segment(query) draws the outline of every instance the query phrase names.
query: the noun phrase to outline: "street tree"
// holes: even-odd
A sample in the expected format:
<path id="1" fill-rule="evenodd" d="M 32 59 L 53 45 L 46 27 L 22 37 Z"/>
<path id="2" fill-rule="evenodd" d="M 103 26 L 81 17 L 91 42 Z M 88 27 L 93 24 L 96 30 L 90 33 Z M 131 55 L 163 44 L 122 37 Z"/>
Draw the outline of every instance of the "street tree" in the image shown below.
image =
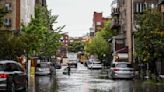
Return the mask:
<path id="1" fill-rule="evenodd" d="M 98 57 L 102 62 L 103 56 L 103 55 L 108 53 L 109 51 L 109 46 L 106 40 L 101 36 L 95 36 L 89 44 L 87 44 L 85 50 L 91 54 L 94 55 L 98 55 Z"/>
<path id="2" fill-rule="evenodd" d="M 16 60 L 16 57 L 22 55 L 23 52 L 24 54 L 24 45 L 22 41 L 21 40 L 20 36 L 16 36 L 16 35 L 8 31 L 3 31 L 5 32 L 1 32 L 0 35 L 1 35 L 0 38 L 1 42 L 0 43 L 1 48 L 0 49 L 1 53 L 0 51 L 0 59 L 3 59 Z"/>
<path id="3" fill-rule="evenodd" d="M 111 47 L 112 45 L 109 41 L 109 39 L 113 38 L 111 37 L 117 34 L 109 28 L 111 24 L 111 21 L 107 21 L 104 23 L 104 27 L 100 30 L 102 31 L 97 32 L 95 37 L 92 39 L 91 38 L 91 43 L 89 43 L 85 44 L 86 52 L 87 50 L 90 54 L 94 54 L 98 55 L 99 59 L 104 62 L 101 62 L 105 65 L 108 65 L 106 66 L 110 65 L 110 62 L 108 61 L 111 61 L 112 57 L 111 51 L 112 53 Z M 100 47 L 97 47 L 98 46 Z M 101 48 L 103 49 L 100 49 Z"/>
<path id="4" fill-rule="evenodd" d="M 26 53 L 28 53 L 30 55 L 35 55 L 33 54 L 44 56 L 50 56 L 55 55 L 57 49 L 60 45 L 59 40 L 61 36 L 59 33 L 64 27 L 65 26 L 59 27 L 57 27 L 54 31 L 53 26 L 53 24 L 56 23 L 57 16 L 51 15 L 51 11 L 48 11 L 46 7 L 41 7 L 43 6 L 37 5 L 35 11 L 35 18 L 32 18 L 31 22 L 26 26 L 24 24 L 22 27 L 22 34 L 21 32 L 23 42 L 25 43 L 26 49 Z M 33 53 L 34 52 L 36 53 Z"/>
<path id="5" fill-rule="evenodd" d="M 3 18 L 6 13 L 5 12 L 3 8 L 0 8 L 0 28 L 3 24 Z"/>
<path id="6" fill-rule="evenodd" d="M 156 78 L 158 77 L 158 73 L 157 71 L 156 64 L 155 62 L 162 58 L 164 58 L 160 56 L 164 55 L 163 49 L 164 45 L 164 43 L 163 45 L 164 40 L 162 35 L 164 31 L 164 20 L 162 20 L 160 12 L 156 9 L 147 9 L 143 14 L 139 15 L 137 15 L 136 20 L 138 26 L 137 28 L 138 32 L 135 33 L 135 49 L 137 56 L 138 57 L 145 63 L 149 65 L 149 69 L 151 73 L 157 76 Z"/>
<path id="7" fill-rule="evenodd" d="M 23 25 L 22 23 L 21 31 L 20 33 L 16 33 L 9 31 L 1 31 L 0 34 L 1 34 L 0 39 L 1 40 L 0 45 L 1 46 L 0 51 L 0 59 L 16 59 L 16 57 L 21 55 L 26 53 L 27 57 L 34 55 L 41 55 L 50 56 L 55 55 L 56 52 L 60 44 L 59 40 L 61 36 L 59 33 L 64 27 L 65 26 L 57 27 L 57 28 L 53 30 L 53 24 L 56 23 L 57 16 L 51 15 L 51 11 L 48 11 L 46 7 L 38 6 L 36 6 L 35 13 L 35 18 L 31 18 L 31 22 L 27 25 Z M 0 18 L 2 18 L 1 15 L 1 13 L 0 14 Z M 1 9 L 0 11 L 1 12 Z"/>
<path id="8" fill-rule="evenodd" d="M 113 31 L 109 28 L 111 24 L 111 21 L 107 21 L 104 23 L 104 27 L 100 30 L 102 31 L 100 31 L 95 34 L 102 37 L 107 41 L 112 38 L 112 36 L 116 35 L 116 32 Z"/>
<path id="9" fill-rule="evenodd" d="M 84 47 L 84 43 L 80 41 L 72 41 L 74 42 L 70 42 L 70 44 L 68 46 L 68 51 L 71 52 L 75 52 L 76 53 L 80 51 L 83 51 Z"/>

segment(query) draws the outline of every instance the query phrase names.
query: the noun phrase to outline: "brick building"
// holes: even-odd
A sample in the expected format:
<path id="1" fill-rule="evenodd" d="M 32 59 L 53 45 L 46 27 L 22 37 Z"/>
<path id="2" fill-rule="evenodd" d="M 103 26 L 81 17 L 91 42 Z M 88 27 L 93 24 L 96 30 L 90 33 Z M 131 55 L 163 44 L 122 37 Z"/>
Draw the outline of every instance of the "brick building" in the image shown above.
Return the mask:
<path id="1" fill-rule="evenodd" d="M 96 32 L 100 31 L 104 26 L 104 23 L 112 18 L 107 18 L 103 17 L 103 13 L 94 12 L 93 17 L 93 25 L 91 29 L 90 28 L 91 32 L 90 35 L 93 36 L 94 36 Z"/>
<path id="2" fill-rule="evenodd" d="M 0 27 L 0 30 L 5 30 L 15 32 L 19 32 L 21 29 L 21 23 L 25 24 L 26 25 L 30 22 L 31 18 L 31 16 L 34 17 L 34 13 L 35 7 L 34 9 L 35 5 L 35 1 L 33 0 L 0 0 L 0 7 L 4 9 L 6 13 L 5 17 L 4 15 L 4 20 L 3 25 L 4 26 Z"/>

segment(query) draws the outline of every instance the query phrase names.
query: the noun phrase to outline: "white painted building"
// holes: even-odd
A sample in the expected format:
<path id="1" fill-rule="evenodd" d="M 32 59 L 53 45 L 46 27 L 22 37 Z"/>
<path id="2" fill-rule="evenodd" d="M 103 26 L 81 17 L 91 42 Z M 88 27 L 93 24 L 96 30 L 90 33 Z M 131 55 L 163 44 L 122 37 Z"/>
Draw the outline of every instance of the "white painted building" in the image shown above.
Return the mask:
<path id="1" fill-rule="evenodd" d="M 20 3 L 21 6 L 20 12 L 21 10 L 20 14 L 21 12 L 21 23 L 25 24 L 26 25 L 30 22 L 32 17 L 35 17 L 35 0 L 21 0 L 21 3 L 20 1 L 21 4 Z"/>

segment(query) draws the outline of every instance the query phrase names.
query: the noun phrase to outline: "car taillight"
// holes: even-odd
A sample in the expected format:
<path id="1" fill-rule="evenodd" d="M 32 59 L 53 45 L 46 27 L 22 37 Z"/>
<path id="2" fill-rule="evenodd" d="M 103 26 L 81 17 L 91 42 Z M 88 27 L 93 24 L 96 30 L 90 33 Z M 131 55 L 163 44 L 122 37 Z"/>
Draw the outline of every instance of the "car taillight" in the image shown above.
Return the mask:
<path id="1" fill-rule="evenodd" d="M 9 75 L 7 74 L 0 74 L 0 78 L 8 78 Z"/>
<path id="2" fill-rule="evenodd" d="M 113 71 L 119 71 L 119 69 L 115 68 L 114 67 Z"/>

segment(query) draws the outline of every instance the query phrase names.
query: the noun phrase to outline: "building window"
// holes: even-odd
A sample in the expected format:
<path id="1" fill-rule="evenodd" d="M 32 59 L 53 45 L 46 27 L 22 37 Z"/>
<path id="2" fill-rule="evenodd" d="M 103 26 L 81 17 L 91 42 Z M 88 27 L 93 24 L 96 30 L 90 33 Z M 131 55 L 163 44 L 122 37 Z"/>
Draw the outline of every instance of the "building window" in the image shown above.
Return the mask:
<path id="1" fill-rule="evenodd" d="M 135 13 L 144 13 L 142 12 L 146 9 L 147 5 L 145 2 L 145 4 L 143 3 L 136 3 L 135 6 Z"/>
<path id="2" fill-rule="evenodd" d="M 9 18 L 5 18 L 4 21 L 4 26 L 11 27 L 11 19 Z"/>
<path id="3" fill-rule="evenodd" d="M 101 24 L 101 22 L 95 22 L 97 23 L 95 24 L 100 26 Z"/>
<path id="4" fill-rule="evenodd" d="M 6 12 L 10 12 L 12 10 L 11 3 L 7 3 L 6 5 L 5 3 L 5 8 L 4 8 Z"/>

